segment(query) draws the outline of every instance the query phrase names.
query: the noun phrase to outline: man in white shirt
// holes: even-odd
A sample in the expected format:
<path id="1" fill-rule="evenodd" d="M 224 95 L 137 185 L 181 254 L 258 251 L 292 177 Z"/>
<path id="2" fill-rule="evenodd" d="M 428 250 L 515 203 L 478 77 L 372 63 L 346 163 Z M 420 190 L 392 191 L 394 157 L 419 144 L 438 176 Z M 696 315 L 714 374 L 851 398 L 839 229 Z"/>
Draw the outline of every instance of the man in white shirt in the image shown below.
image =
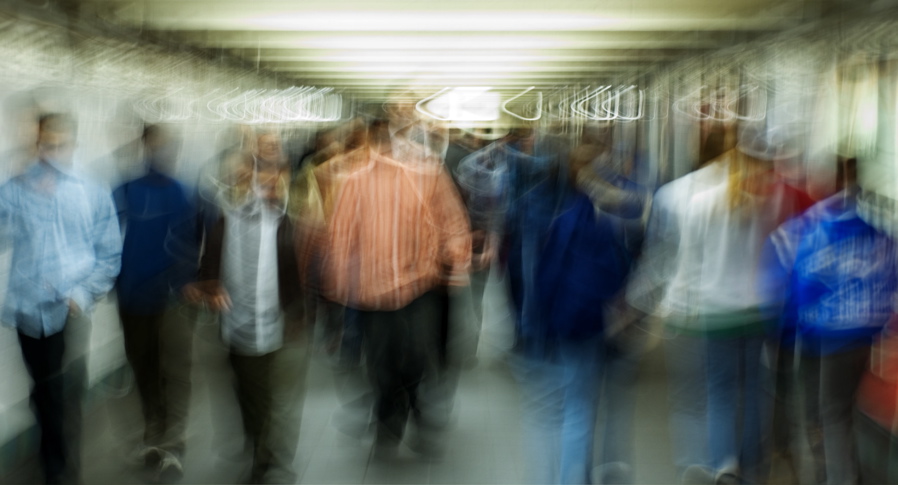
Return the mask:
<path id="1" fill-rule="evenodd" d="M 294 245 L 294 225 L 288 214 L 289 167 L 280 155 L 280 140 L 275 134 L 264 133 L 259 136 L 255 152 L 245 154 L 222 182 L 225 189 L 218 202 L 222 216 L 208 234 L 198 282 L 187 286 L 186 295 L 189 300 L 206 304 L 211 310 L 220 312 L 221 334 L 229 353 L 244 430 L 253 448 L 251 483 L 295 483 L 296 475 L 292 467 L 298 441 L 299 425 L 308 354 L 305 327 L 305 299 L 300 288 L 298 267 Z"/>

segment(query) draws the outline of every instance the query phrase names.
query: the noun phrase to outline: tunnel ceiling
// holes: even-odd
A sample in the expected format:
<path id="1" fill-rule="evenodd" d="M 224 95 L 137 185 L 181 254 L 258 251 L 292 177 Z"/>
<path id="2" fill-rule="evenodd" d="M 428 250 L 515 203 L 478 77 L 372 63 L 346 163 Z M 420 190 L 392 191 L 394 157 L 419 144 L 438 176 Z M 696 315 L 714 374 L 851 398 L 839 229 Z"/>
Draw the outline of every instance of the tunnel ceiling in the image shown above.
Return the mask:
<path id="1" fill-rule="evenodd" d="M 400 1 L 320 0 L 69 0 L 76 3 L 79 15 L 177 42 L 234 55 L 297 84 L 335 87 L 362 97 L 380 98 L 413 86 L 425 91 L 450 86 L 493 86 L 507 89 L 595 83 L 615 77 L 649 70 L 654 66 L 697 53 L 722 48 L 821 18 L 843 2 L 839 0 L 511 0 Z"/>

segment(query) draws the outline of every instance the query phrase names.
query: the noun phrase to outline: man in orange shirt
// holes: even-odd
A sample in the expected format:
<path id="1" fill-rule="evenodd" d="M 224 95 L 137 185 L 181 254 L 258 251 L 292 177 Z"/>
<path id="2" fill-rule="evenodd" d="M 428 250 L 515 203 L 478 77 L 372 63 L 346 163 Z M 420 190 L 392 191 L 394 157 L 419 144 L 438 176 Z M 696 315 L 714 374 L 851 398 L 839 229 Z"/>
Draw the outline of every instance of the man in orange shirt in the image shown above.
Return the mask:
<path id="1" fill-rule="evenodd" d="M 399 161 L 381 154 L 387 135 L 374 133 L 370 142 L 343 157 L 358 167 L 343 180 L 327 225 L 321 273 L 322 294 L 327 299 L 360 311 L 368 368 L 377 395 L 375 412 L 378 420 L 376 456 L 387 458 L 394 454 L 403 435 L 407 419 L 413 408 L 421 433 L 428 432 L 428 407 L 419 400 L 418 384 L 437 375 L 439 340 L 439 297 L 432 291 L 439 287 L 466 285 L 471 257 L 471 237 L 465 209 L 451 179 L 440 162 L 412 157 Z"/>

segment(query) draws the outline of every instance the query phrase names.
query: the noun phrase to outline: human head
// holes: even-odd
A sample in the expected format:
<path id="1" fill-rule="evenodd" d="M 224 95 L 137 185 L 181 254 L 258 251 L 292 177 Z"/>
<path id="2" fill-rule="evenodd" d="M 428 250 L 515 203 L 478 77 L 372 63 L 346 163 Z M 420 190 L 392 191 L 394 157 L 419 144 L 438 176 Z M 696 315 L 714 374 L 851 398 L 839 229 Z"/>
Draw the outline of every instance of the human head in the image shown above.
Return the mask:
<path id="1" fill-rule="evenodd" d="M 264 130 L 258 132 L 256 137 L 255 156 L 262 162 L 280 164 L 286 162 L 280 135 L 273 131 Z"/>
<path id="2" fill-rule="evenodd" d="M 570 152 L 568 163 L 568 173 L 570 177 L 570 181 L 573 182 L 577 179 L 578 174 L 584 169 L 585 169 L 595 160 L 596 152 L 593 146 L 584 144 L 576 147 Z"/>
<path id="3" fill-rule="evenodd" d="M 165 172 L 170 172 L 174 170 L 177 159 L 180 146 L 179 142 L 169 129 L 161 125 L 154 125 L 150 124 L 145 126 L 141 139 L 145 150 L 145 157 L 149 166 L 154 169 Z"/>
<path id="4" fill-rule="evenodd" d="M 838 190 L 853 188 L 857 185 L 857 157 L 837 156 L 837 180 L 836 185 Z"/>
<path id="5" fill-rule="evenodd" d="M 284 201 L 288 184 L 289 170 L 287 166 L 282 164 L 273 164 L 263 163 L 261 164 L 256 164 L 254 170 L 255 187 L 254 188 L 257 194 L 261 199 L 270 204 L 275 205 Z"/>
<path id="6" fill-rule="evenodd" d="M 730 164 L 730 171 L 728 183 L 728 197 L 731 209 L 744 205 L 750 196 L 762 196 L 766 195 L 775 179 L 774 162 L 780 152 L 780 148 L 762 127 L 747 126 L 740 131 L 738 143 Z"/>
<path id="7" fill-rule="evenodd" d="M 418 98 L 410 88 L 396 93 L 392 95 L 383 106 L 384 111 L 390 124 L 398 126 L 405 126 L 414 122 L 418 119 L 416 104 L 413 100 Z"/>
<path id="8" fill-rule="evenodd" d="M 54 113 L 41 116 L 38 123 L 38 134 L 37 147 L 38 157 L 45 162 L 66 167 L 71 166 L 77 132 L 77 122 L 67 114 Z"/>
<path id="9" fill-rule="evenodd" d="M 536 138 L 536 132 L 532 126 L 528 125 L 524 125 L 512 128 L 511 128 L 507 136 L 510 143 L 518 150 L 525 153 L 531 153 L 534 147 Z"/>

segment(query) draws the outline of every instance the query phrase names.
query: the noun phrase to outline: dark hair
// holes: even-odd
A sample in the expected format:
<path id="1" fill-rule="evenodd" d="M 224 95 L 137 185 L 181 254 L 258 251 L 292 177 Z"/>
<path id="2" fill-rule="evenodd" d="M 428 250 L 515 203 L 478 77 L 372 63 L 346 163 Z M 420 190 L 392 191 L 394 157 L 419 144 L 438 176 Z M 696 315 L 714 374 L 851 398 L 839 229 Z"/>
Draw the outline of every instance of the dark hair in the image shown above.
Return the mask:
<path id="1" fill-rule="evenodd" d="M 39 128 L 39 132 L 60 132 L 69 134 L 75 137 L 77 134 L 77 123 L 74 118 L 66 114 L 56 113 L 40 115 L 38 124 Z"/>
<path id="2" fill-rule="evenodd" d="M 148 138 L 161 134 L 165 131 L 163 129 L 161 126 L 154 124 L 145 124 L 141 137 L 142 142 L 146 142 Z"/>

